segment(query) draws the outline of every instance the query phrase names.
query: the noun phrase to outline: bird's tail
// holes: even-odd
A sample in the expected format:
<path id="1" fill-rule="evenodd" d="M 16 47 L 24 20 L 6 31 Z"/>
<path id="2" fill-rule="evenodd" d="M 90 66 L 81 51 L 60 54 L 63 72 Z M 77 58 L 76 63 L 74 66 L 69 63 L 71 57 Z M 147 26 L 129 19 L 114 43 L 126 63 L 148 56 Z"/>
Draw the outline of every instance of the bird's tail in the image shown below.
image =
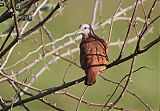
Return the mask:
<path id="1" fill-rule="evenodd" d="M 89 68 L 89 69 L 85 71 L 86 75 L 85 85 L 91 86 L 92 85 L 96 82 L 96 77 L 99 73 L 99 68 L 97 67 L 93 67 Z"/>

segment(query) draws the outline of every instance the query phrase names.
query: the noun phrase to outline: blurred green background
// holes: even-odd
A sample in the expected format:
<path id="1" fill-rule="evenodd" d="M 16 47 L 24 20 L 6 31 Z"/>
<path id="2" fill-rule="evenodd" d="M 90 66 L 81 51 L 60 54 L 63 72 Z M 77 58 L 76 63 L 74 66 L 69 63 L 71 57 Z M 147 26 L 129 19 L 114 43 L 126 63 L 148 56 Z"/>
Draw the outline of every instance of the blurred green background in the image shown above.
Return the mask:
<path id="1" fill-rule="evenodd" d="M 147 102 L 150 107 L 158 111 L 160 103 L 160 76 L 159 78 L 160 70 L 160 52 L 159 43 L 146 52 L 136 57 L 135 70 L 142 66 L 148 67 L 150 69 L 142 69 L 133 74 L 132 81 L 134 82 L 129 85 L 128 89 L 132 91 L 137 95 Z M 72 32 L 78 29 L 79 25 L 83 23 L 91 23 L 92 17 L 92 13 L 94 4 L 94 0 L 69 0 L 65 6 L 61 13 L 52 20 L 45 24 L 45 25 L 52 34 L 53 38 L 51 39 L 58 39 L 64 35 L 64 34 Z M 64 82 L 68 82 L 79 78 L 83 76 L 85 72 L 73 65 L 69 66 L 71 64 L 61 59 L 54 63 L 50 65 L 46 71 L 42 73 L 42 75 L 31 85 L 40 89 L 45 89 L 51 87 L 58 86 L 62 84 L 63 76 L 67 70 L 67 75 Z M 84 99 L 90 102 L 104 104 L 115 89 L 116 85 L 103 80 L 100 76 L 99 78 L 98 76 L 96 84 L 89 88 L 84 96 Z M 7 63 L 6 67 L 11 65 L 15 63 L 19 60 L 23 58 L 30 52 L 37 49 L 41 44 L 40 33 L 36 33 L 30 36 L 33 38 L 22 41 L 17 45 Z M 73 111 L 77 108 L 78 101 L 72 98 L 65 95 L 59 94 L 55 94 L 44 97 L 45 99 L 63 109 L 69 111 Z M 130 68 L 131 60 L 108 69 L 103 72 L 103 76 L 107 78 L 118 82 L 128 73 Z M 97 21 L 102 22 L 114 15 L 117 7 L 120 0 L 102 0 L 102 11 L 98 8 L 97 17 Z M 125 93 L 124 97 L 120 100 L 116 106 L 122 108 L 136 109 L 143 110 L 147 110 L 145 106 L 135 97 L 127 93 Z M 119 40 L 124 40 L 125 35 L 128 27 L 129 21 L 117 21 L 114 22 L 111 40 L 111 42 L 116 42 Z M 27 71 L 16 79 L 23 81 L 26 76 L 29 75 L 29 79 L 41 69 L 52 57 L 48 57 L 43 60 L 34 67 Z M 0 96 L 9 99 L 13 99 L 15 93 L 11 86 L 6 82 L 0 84 Z M 148 43 L 156 38 L 160 32 L 160 20 L 157 20 L 153 25 L 153 33 L 150 34 L 143 40 L 141 45 L 142 47 Z M 23 62 L 13 67 L 6 70 L 6 72 L 10 74 L 13 72 L 15 73 L 21 69 L 32 61 L 41 53 L 42 55 L 42 50 L 37 53 L 33 55 Z M 30 102 L 26 104 L 32 111 L 49 111 L 54 110 L 37 100 L 36 101 Z M 80 97 L 86 87 L 83 82 L 63 90 L 75 95 L 75 96 Z M 109 46 L 109 61 L 110 63 L 117 58 L 120 51 L 119 45 L 115 46 Z M 106 40 L 108 39 L 109 31 L 109 24 L 95 31 L 95 32 Z M 101 107 L 89 106 L 87 104 L 81 103 L 79 111 L 97 111 L 101 110 Z M 133 53 L 136 43 L 137 42 L 132 43 L 127 45 L 123 57 Z M 79 52 L 77 52 L 65 57 L 79 64 Z M 69 49 L 73 49 L 79 45 L 80 41 L 67 47 L 58 52 L 60 54 L 64 53 Z M 151 19 L 157 16 L 156 15 L 160 14 L 160 3 L 158 2 L 153 12 Z M 2 32 L 5 31 L 11 22 L 11 20 L 6 21 L 8 22 L 1 23 L 0 31 Z M 128 6 L 133 4 L 134 1 L 130 0 L 124 0 L 121 7 L 122 9 Z M 144 3 L 144 8 L 147 12 L 151 6 L 152 0 L 147 0 Z M 54 47 L 58 47 L 66 42 L 70 40 L 70 37 L 56 43 Z M 144 17 L 141 6 L 139 7 L 136 16 Z M 118 96 L 123 89 L 119 88 L 114 97 L 110 100 L 113 102 Z M 36 24 L 38 20 L 37 16 L 28 27 L 30 28 Z M 129 37 L 134 37 L 136 33 L 135 29 L 133 28 Z M 137 28 L 138 30 L 142 28 L 142 23 L 137 22 Z M 12 111 L 25 110 L 21 107 L 16 107 Z M 45 42 L 46 43 L 50 42 L 46 34 L 44 34 Z M 131 16 L 132 10 L 126 13 L 127 17 Z M 5 38 L 0 38 L 0 44 L 2 44 Z M 51 1 L 52 5 L 57 3 L 58 0 L 54 1 Z M 1 8 L 0 14 L 4 12 L 5 8 Z M 50 12 L 43 12 L 44 17 Z M 29 90 L 31 93 L 37 94 L 35 91 Z M 48 50 L 51 50 L 51 47 L 47 47 Z M 72 39 L 76 36 L 71 36 Z M 10 42 L 12 39 L 10 37 Z M 22 97 L 26 98 L 27 96 Z"/>

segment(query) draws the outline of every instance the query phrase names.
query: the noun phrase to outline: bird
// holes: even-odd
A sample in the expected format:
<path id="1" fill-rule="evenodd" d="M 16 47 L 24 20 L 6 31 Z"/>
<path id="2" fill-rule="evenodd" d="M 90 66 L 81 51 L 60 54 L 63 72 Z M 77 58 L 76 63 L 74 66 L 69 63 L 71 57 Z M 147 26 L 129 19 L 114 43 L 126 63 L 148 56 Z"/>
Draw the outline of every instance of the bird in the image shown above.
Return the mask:
<path id="1" fill-rule="evenodd" d="M 105 40 L 97 36 L 94 31 L 90 24 L 81 24 L 79 27 L 79 28 L 76 33 L 77 34 L 81 34 L 82 36 L 81 42 L 79 47 L 80 49 L 80 62 L 81 68 L 85 71 L 86 77 L 85 81 L 85 85 L 91 86 L 91 85 L 95 84 L 97 75 L 99 75 L 102 71 L 106 69 L 108 67 L 106 67 L 108 63 L 108 45 L 105 41 Z"/>

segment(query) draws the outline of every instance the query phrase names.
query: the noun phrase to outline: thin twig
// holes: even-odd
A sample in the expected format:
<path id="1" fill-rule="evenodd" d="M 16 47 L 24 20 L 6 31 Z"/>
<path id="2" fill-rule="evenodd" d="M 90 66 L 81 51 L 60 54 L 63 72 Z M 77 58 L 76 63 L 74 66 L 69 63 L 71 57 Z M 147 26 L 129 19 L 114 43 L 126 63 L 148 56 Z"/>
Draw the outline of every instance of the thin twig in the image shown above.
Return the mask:
<path id="1" fill-rule="evenodd" d="M 127 92 L 136 98 L 143 104 L 145 105 L 143 106 L 145 106 L 150 110 L 151 109 L 149 105 L 147 104 L 149 103 L 147 103 L 139 96 L 133 92 L 128 89 L 127 88 Z M 123 88 L 125 87 L 118 82 L 116 82 L 112 80 L 106 78 L 102 75 L 99 76 L 105 80 L 105 81 L 115 84 L 119 85 L 122 89 Z M 133 71 L 133 73 L 137 71 L 142 68 L 144 67 L 141 67 L 139 68 L 138 69 Z"/>
<path id="2" fill-rule="evenodd" d="M 34 87 L 30 86 L 29 86 L 18 81 L 13 78 L 10 77 L 6 74 L 5 73 L 3 70 L 0 70 L 0 75 L 2 75 L 4 77 L 8 78 L 9 80 L 21 85 L 29 88 L 33 90 L 39 91 L 40 90 Z"/>
<path id="3" fill-rule="evenodd" d="M 108 104 L 117 91 L 118 88 L 123 81 L 125 79 L 127 79 L 125 78 L 129 76 L 127 75 L 123 77 L 117 85 L 115 89 L 111 95 L 110 97 L 105 104 L 102 109 L 102 111 L 104 111 L 105 108 Z"/>
<path id="4" fill-rule="evenodd" d="M 77 106 L 76 111 L 78 111 L 83 98 L 88 88 L 88 87 L 87 85 L 83 92 L 81 96 Z"/>
<path id="5" fill-rule="evenodd" d="M 108 43 L 110 43 L 112 31 L 113 25 L 113 21 L 114 17 L 119 10 L 121 5 L 123 1 L 124 0 L 120 0 L 120 1 L 116 10 L 114 14 L 111 18 L 110 28 L 109 32 Z"/>
<path id="6" fill-rule="evenodd" d="M 140 0 L 136 0 L 135 6 L 133 10 L 132 16 L 129 24 L 127 32 L 125 37 L 124 42 L 121 49 L 119 56 L 117 59 L 120 59 L 122 56 L 122 54 L 124 50 L 126 43 L 127 40 L 131 29 L 132 23 L 134 21 L 134 17 L 136 12 L 136 10 L 138 6 L 138 1 Z"/>
<path id="7" fill-rule="evenodd" d="M 96 21 L 96 17 L 97 13 L 98 5 L 100 1 L 101 0 L 95 0 L 95 2 L 92 14 L 92 20 L 91 25 L 94 25 Z"/>
<path id="8" fill-rule="evenodd" d="M 131 66 L 128 76 L 127 74 L 128 77 L 125 85 L 122 91 L 115 101 L 114 101 L 108 109 L 108 111 L 114 107 L 112 106 L 114 106 L 119 102 L 122 97 L 123 99 L 123 96 L 125 92 L 126 91 L 128 86 L 130 82 L 132 77 L 132 73 L 134 68 L 135 62 L 135 57 L 133 57 L 132 60 Z M 122 78 L 122 80 L 123 80 L 123 79 Z"/>
<path id="9" fill-rule="evenodd" d="M 16 38 L 17 36 L 17 40 L 19 38 L 20 34 L 18 22 L 18 18 L 16 12 L 15 5 L 16 4 L 12 2 L 14 1 L 10 0 L 13 12 L 14 20 L 15 27 L 17 35 Z"/>

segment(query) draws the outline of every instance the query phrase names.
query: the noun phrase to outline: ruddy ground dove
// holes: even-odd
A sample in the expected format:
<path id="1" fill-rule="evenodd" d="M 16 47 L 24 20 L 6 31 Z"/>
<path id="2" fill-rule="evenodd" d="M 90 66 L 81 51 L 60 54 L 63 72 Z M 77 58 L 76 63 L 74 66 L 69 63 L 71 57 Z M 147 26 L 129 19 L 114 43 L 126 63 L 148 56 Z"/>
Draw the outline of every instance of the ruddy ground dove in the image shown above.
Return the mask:
<path id="1" fill-rule="evenodd" d="M 76 34 L 78 34 L 78 33 L 82 35 L 82 39 L 80 45 L 80 60 L 81 68 L 86 71 L 85 72 L 86 76 L 85 85 L 91 86 L 92 85 L 96 82 L 96 76 L 100 74 L 102 71 L 106 69 L 106 65 L 108 64 L 108 47 L 106 42 L 101 38 L 96 35 L 93 30 L 91 26 L 92 25 L 87 24 L 83 24 L 79 26 L 79 29 Z"/>

